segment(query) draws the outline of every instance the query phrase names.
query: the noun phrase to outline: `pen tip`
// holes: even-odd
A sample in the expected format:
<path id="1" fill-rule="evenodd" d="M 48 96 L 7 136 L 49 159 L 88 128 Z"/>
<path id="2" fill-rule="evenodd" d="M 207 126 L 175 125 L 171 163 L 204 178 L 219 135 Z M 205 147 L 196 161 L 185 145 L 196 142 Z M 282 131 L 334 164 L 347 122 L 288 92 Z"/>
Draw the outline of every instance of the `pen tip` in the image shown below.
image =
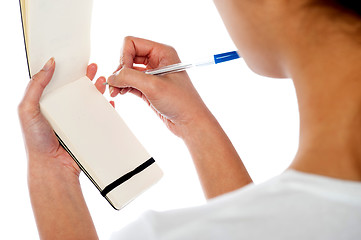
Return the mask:
<path id="1" fill-rule="evenodd" d="M 109 85 L 109 83 L 108 82 L 104 82 L 103 85 Z"/>

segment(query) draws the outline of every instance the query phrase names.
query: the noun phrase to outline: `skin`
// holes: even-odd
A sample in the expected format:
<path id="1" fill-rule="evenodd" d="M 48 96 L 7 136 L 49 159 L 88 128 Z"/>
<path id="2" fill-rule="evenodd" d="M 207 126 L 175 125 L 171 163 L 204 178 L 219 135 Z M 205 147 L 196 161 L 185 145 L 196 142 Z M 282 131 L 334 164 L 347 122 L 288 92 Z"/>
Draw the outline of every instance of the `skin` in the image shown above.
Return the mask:
<path id="1" fill-rule="evenodd" d="M 122 94 L 129 92 L 133 93 L 145 100 L 148 104 L 157 114 L 174 134 L 183 139 L 190 152 L 198 174 L 206 198 L 212 198 L 239 188 L 252 182 L 240 158 L 227 136 L 201 99 L 191 82 L 186 72 L 182 72 L 163 76 L 153 76 L 147 75 L 141 72 L 147 69 L 155 68 L 180 62 L 180 60 L 172 47 L 146 40 L 133 37 L 127 37 L 124 41 L 123 50 L 120 65 L 117 72 L 108 78 L 108 82 L 114 89 L 110 89 L 112 98 L 116 96 L 119 91 Z M 133 64 L 145 64 L 145 69 L 132 69 Z"/>
<path id="2" fill-rule="evenodd" d="M 360 65 L 361 59 L 360 43 L 356 40 L 361 34 L 356 30 L 361 23 L 359 18 L 332 8 L 311 5 L 314 1 L 265 0 L 261 1 L 237 0 L 214 0 L 230 34 L 249 67 L 258 74 L 279 78 L 292 78 L 296 89 L 300 114 L 300 138 L 298 152 L 290 168 L 305 172 L 347 180 L 361 181 L 361 77 Z M 151 76 L 143 74 L 140 70 L 159 67 L 180 61 L 174 49 L 168 46 L 139 38 L 129 37 L 125 39 L 119 68 L 108 80 L 112 97 L 129 92 L 141 97 L 156 113 L 170 130 L 177 136 L 183 139 L 191 154 L 207 199 L 242 187 L 252 181 L 235 149 L 220 126 L 205 105 L 194 88 L 186 72 L 177 73 L 164 76 Z M 31 200 L 41 239 L 96 239 L 97 235 L 79 185 L 79 169 L 70 157 L 59 144 L 50 126 L 40 112 L 39 101 L 44 88 L 51 78 L 55 65 L 51 63 L 31 80 L 18 110 L 28 157 L 28 181 Z M 87 76 L 91 79 L 95 78 L 96 65 L 89 65 Z M 100 78 L 95 84 L 100 92 L 104 92 L 104 78 Z M 144 64 L 144 68 L 133 68 L 133 63 Z"/>
<path id="3" fill-rule="evenodd" d="M 361 22 L 359 17 L 323 5 L 313 5 L 314 1 L 285 1 L 281 0 L 271 1 L 260 1 L 214 0 L 231 35 L 250 68 L 259 74 L 274 77 L 285 77 L 292 78 L 297 94 L 300 116 L 300 135 L 298 152 L 290 168 L 302 171 L 341 179 L 361 181 L 361 83 L 359 62 L 361 58 L 360 42 L 355 39 L 360 37 L 359 29 Z"/>
<path id="4" fill-rule="evenodd" d="M 54 59 L 50 59 L 41 71 L 32 77 L 27 88 L 23 99 L 19 106 L 18 110 L 28 159 L 28 184 L 32 206 L 37 224 L 39 235 L 41 239 L 97 239 L 97 234 L 89 212 L 83 197 L 79 181 L 80 169 L 70 156 L 60 145 L 52 129 L 40 111 L 39 100 L 44 89 L 51 79 L 55 68 L 55 64 Z M 94 63 L 88 66 L 86 75 L 92 80 L 96 73 L 97 67 Z M 106 87 L 102 84 L 106 81 L 104 77 L 100 77 L 95 84 L 99 91 L 104 93 Z"/>

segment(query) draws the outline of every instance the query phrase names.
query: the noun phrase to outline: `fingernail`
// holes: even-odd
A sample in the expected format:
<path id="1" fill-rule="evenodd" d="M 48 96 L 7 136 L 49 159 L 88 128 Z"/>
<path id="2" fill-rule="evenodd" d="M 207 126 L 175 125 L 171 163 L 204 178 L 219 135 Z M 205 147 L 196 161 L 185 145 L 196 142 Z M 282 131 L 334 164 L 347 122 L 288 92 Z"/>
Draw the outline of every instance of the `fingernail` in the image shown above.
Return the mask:
<path id="1" fill-rule="evenodd" d="M 96 69 L 97 68 L 97 64 L 93 63 L 91 63 L 90 66 L 90 68 Z"/>
<path id="2" fill-rule="evenodd" d="M 110 94 L 111 96 L 113 93 L 114 89 L 111 85 L 109 88 Z"/>
<path id="3" fill-rule="evenodd" d="M 54 62 L 54 58 L 52 58 L 54 57 L 50 58 L 44 66 L 43 69 L 43 71 L 47 71 L 45 72 L 49 71 L 52 66 Z"/>

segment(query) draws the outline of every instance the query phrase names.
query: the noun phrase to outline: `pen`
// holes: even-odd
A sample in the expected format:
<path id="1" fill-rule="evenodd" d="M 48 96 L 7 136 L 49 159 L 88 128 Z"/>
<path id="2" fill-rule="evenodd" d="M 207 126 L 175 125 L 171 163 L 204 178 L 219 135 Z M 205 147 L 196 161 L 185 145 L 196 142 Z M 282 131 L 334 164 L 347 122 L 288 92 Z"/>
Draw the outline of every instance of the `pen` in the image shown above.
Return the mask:
<path id="1" fill-rule="evenodd" d="M 177 72 L 184 71 L 187 69 L 194 67 L 204 66 L 216 64 L 229 61 L 240 58 L 239 54 L 235 51 L 230 51 L 232 52 L 228 52 L 214 55 L 211 59 L 209 59 L 193 63 L 180 63 L 166 66 L 154 69 L 152 69 L 144 71 L 145 74 L 154 75 L 163 75 Z M 107 81 L 104 85 L 108 85 Z"/>

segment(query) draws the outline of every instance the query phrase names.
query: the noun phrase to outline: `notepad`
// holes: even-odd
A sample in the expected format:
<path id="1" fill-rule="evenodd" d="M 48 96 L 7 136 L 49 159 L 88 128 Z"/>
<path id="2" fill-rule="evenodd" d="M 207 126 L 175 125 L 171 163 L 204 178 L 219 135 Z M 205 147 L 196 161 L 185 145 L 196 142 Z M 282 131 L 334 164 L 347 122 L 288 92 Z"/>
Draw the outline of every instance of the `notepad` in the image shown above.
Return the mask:
<path id="1" fill-rule="evenodd" d="M 155 161 L 137 139 L 116 111 L 85 75 L 90 55 L 90 32 L 92 5 L 92 0 L 20 0 L 25 43 L 30 77 L 39 72 L 47 60 L 54 56 L 56 63 L 56 68 L 52 80 L 45 89 L 40 102 L 41 111 L 53 128 L 61 144 L 65 148 L 82 170 L 114 208 L 119 210 L 161 178 L 163 173 Z"/>

